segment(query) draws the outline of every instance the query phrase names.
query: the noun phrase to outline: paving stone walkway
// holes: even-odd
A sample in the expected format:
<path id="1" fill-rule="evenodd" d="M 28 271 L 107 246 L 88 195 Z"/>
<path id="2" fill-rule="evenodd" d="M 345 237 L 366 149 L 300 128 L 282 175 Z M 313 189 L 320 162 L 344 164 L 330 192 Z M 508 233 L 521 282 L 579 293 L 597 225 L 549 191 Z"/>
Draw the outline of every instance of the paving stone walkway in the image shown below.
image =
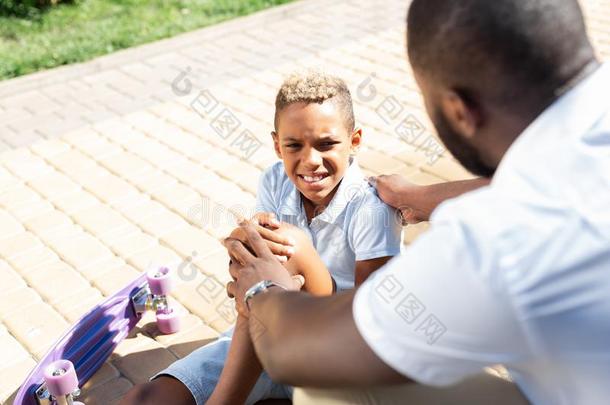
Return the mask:
<path id="1" fill-rule="evenodd" d="M 364 148 L 358 159 L 368 173 L 400 173 L 415 182 L 424 184 L 469 177 L 445 151 L 434 136 L 404 54 L 405 1 L 311 0 L 298 2 L 169 39 L 123 51 L 82 64 L 68 66 L 0 83 L 0 297 L 0 402 L 8 400 L 28 372 L 56 338 L 83 313 L 153 264 L 168 264 L 179 270 L 178 286 L 172 296 L 185 314 L 183 331 L 173 336 L 158 336 L 150 317 L 144 319 L 129 339 L 125 340 L 83 390 L 86 404 L 113 404 L 134 384 L 146 381 L 150 375 L 210 340 L 231 324 L 236 314 L 224 294 L 228 259 L 218 240 L 234 226 L 234 215 L 251 213 L 259 174 L 275 159 L 270 140 L 274 96 L 283 76 L 298 68 L 321 67 L 345 78 L 353 92 L 358 123 L 365 129 Z M 596 48 L 603 59 L 610 58 L 610 0 L 587 0 L 583 2 Z M 405 244 L 411 242 L 426 224 L 406 228 Z"/>

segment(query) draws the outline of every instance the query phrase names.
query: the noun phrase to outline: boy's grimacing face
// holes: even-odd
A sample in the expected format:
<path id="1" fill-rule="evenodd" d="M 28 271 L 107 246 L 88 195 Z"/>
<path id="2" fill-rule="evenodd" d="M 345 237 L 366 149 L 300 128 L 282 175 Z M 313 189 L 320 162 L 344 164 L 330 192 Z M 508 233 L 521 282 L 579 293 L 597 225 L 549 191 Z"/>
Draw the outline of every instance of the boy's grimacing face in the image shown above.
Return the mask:
<path id="1" fill-rule="evenodd" d="M 280 111 L 277 132 L 272 133 L 276 153 L 283 161 L 286 173 L 301 194 L 315 206 L 327 206 L 333 198 L 334 194 L 348 167 L 350 154 L 355 153 L 360 143 L 361 135 L 360 129 L 350 134 L 340 111 L 332 101 L 328 100 L 322 103 L 308 103 L 300 102 L 291 104 Z"/>

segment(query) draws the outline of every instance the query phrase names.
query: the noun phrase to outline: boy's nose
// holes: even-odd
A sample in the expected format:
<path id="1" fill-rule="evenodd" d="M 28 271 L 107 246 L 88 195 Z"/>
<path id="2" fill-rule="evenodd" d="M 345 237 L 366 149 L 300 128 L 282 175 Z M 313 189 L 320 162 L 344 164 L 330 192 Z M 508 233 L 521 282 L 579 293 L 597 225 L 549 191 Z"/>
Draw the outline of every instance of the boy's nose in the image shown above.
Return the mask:
<path id="1" fill-rule="evenodd" d="M 305 164 L 310 167 L 318 167 L 323 164 L 322 163 L 322 158 L 321 153 L 314 148 L 311 148 L 306 151 L 305 152 L 304 159 L 303 159 Z"/>

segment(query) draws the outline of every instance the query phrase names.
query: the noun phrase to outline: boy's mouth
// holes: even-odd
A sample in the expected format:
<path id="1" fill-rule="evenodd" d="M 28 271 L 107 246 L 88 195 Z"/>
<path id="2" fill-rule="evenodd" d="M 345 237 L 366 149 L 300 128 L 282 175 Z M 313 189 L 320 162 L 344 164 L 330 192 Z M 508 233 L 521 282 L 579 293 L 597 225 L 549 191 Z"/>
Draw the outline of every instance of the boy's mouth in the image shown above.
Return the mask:
<path id="1" fill-rule="evenodd" d="M 306 183 L 311 185 L 315 185 L 321 182 L 329 176 L 329 174 L 328 173 L 324 173 L 322 174 L 315 174 L 310 176 L 308 175 L 297 175 L 302 181 Z"/>

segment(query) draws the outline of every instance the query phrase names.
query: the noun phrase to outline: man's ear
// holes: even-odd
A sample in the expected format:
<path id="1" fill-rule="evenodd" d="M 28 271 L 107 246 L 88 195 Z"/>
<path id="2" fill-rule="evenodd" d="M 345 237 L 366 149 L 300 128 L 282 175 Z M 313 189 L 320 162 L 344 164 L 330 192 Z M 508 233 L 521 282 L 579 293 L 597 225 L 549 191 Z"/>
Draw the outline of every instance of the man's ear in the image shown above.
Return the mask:
<path id="1" fill-rule="evenodd" d="M 360 128 L 356 128 L 352 133 L 351 137 L 351 141 L 350 150 L 351 154 L 356 154 L 358 151 L 360 147 L 362 139 L 362 129 Z"/>
<path id="2" fill-rule="evenodd" d="M 471 139 L 476 135 L 477 131 L 481 124 L 482 120 L 481 112 L 474 103 L 469 102 L 459 91 L 449 90 L 444 92 L 441 98 L 441 108 L 448 122 L 454 130 L 466 138 Z"/>
<path id="3" fill-rule="evenodd" d="M 274 149 L 278 158 L 281 159 L 282 159 L 281 151 L 279 142 L 279 138 L 278 134 L 274 131 L 272 131 L 271 134 L 273 141 L 274 145 Z"/>

